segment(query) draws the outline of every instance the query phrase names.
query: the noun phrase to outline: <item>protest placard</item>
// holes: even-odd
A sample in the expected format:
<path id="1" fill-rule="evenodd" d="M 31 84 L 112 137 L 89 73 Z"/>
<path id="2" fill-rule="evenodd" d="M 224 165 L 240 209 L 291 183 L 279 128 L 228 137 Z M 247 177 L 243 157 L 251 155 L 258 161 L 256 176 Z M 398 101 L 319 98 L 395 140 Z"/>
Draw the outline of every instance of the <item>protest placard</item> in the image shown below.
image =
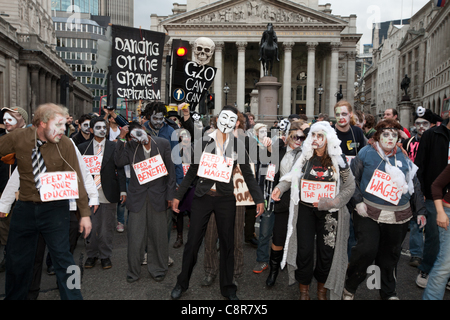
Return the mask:
<path id="1" fill-rule="evenodd" d="M 330 182 L 316 181 L 301 179 L 301 201 L 308 203 L 314 203 L 318 202 L 320 198 L 324 197 L 329 198 L 335 198 L 336 194 L 336 181 Z"/>
<path id="2" fill-rule="evenodd" d="M 220 182 L 228 183 L 230 181 L 233 168 L 233 159 L 229 157 L 225 157 L 212 154 L 211 153 L 203 152 L 197 173 L 198 176 Z"/>
<path id="3" fill-rule="evenodd" d="M 190 104 L 193 111 L 205 95 L 212 83 L 214 79 L 216 74 L 217 68 L 206 65 L 199 65 L 194 61 L 187 61 L 185 65 L 185 82 L 184 87 L 186 94 L 185 102 Z"/>
<path id="4" fill-rule="evenodd" d="M 402 188 L 398 188 L 397 183 L 393 182 L 390 175 L 380 170 L 376 169 L 369 183 L 366 188 L 366 192 L 386 201 L 395 205 L 399 204 L 402 194 Z"/>
<path id="5" fill-rule="evenodd" d="M 253 205 L 255 204 L 252 197 L 246 184 L 239 165 L 237 165 L 233 175 L 234 194 L 236 199 L 236 206 L 248 206 Z M 255 173 L 255 169 L 253 163 L 252 165 L 252 169 L 253 173 Z"/>
<path id="6" fill-rule="evenodd" d="M 161 156 L 159 154 L 155 156 L 147 159 L 135 164 L 133 164 L 133 168 L 135 171 L 136 176 L 138 180 L 141 185 L 162 177 L 168 175 L 168 173 Z"/>
<path id="7" fill-rule="evenodd" d="M 188 169 L 189 171 L 190 165 L 191 164 L 188 164 L 182 163 L 183 168 L 183 172 L 184 176 L 186 176 Z"/>
<path id="8" fill-rule="evenodd" d="M 101 166 L 103 158 L 103 156 L 99 156 L 96 155 L 92 156 L 83 156 L 83 159 L 91 175 L 99 175 L 101 170 Z"/>
<path id="9" fill-rule="evenodd" d="M 161 81 L 162 59 L 164 48 L 164 44 L 165 34 L 144 29 L 113 25 L 112 28 L 112 36 L 111 75 L 113 91 L 112 98 L 113 106 L 116 107 L 118 97 L 129 100 L 161 100 Z"/>
<path id="10" fill-rule="evenodd" d="M 76 172 L 64 171 L 57 172 L 47 172 L 40 175 L 41 188 L 40 189 L 40 197 L 43 202 L 63 200 L 74 199 L 78 199 L 79 195 L 77 175 Z"/>

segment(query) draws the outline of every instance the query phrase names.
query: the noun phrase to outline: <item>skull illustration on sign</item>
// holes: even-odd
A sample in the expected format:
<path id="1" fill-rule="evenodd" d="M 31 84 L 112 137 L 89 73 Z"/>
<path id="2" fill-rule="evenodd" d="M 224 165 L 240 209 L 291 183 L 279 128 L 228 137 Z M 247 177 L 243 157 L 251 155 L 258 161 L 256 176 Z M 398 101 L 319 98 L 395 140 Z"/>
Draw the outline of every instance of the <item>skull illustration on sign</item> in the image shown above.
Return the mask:
<path id="1" fill-rule="evenodd" d="M 214 42 L 209 38 L 204 37 L 200 37 L 195 40 L 194 44 L 194 48 L 195 62 L 200 65 L 205 65 L 210 62 L 212 55 L 214 54 L 215 46 Z"/>

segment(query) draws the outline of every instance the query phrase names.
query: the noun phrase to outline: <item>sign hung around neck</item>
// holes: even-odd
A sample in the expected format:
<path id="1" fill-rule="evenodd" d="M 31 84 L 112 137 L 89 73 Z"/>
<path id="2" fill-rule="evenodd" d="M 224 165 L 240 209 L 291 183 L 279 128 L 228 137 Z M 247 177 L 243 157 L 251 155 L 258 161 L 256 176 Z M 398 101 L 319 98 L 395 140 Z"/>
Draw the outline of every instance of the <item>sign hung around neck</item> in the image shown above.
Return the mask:
<path id="1" fill-rule="evenodd" d="M 161 80 L 162 60 L 164 48 L 165 37 L 164 33 L 129 27 L 113 25 L 112 30 L 111 76 L 113 89 L 112 100 L 113 107 L 116 107 L 118 97 L 119 98 L 130 100 L 161 100 Z"/>

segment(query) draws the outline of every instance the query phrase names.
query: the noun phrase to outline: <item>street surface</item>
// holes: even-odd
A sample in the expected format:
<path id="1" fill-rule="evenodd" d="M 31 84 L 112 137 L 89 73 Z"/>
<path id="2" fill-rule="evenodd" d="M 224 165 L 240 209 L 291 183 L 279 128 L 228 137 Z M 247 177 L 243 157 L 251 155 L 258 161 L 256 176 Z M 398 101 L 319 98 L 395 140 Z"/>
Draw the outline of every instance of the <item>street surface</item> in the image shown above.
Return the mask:
<path id="1" fill-rule="evenodd" d="M 113 268 L 106 270 L 102 269 L 99 260 L 93 269 L 84 269 L 81 287 L 84 300 L 171 300 L 170 294 L 176 283 L 176 278 L 181 269 L 183 247 L 176 249 L 172 247 L 176 237 L 176 230 L 172 230 L 170 244 L 170 255 L 174 261 L 174 265 L 170 267 L 165 280 L 161 282 L 154 281 L 147 272 L 146 265 L 142 266 L 141 279 L 131 284 L 126 281 L 127 259 L 127 228 L 124 233 L 114 233 L 114 246 L 112 260 Z M 269 290 L 265 285 L 265 281 L 268 274 L 268 269 L 261 274 L 252 273 L 252 269 L 256 262 L 256 249 L 245 243 L 244 248 L 244 272 L 242 277 L 237 280 L 238 288 L 237 296 L 242 300 L 252 300 L 252 303 L 262 303 L 272 300 L 297 300 L 299 296 L 299 290 L 297 285 L 288 286 L 287 271 L 280 272 L 276 285 Z M 421 300 L 423 291 L 415 283 L 417 269 L 408 265 L 409 258 L 408 253 L 409 242 L 407 237 L 403 246 L 404 253 L 398 265 L 398 295 L 401 300 Z M 191 279 L 190 287 L 183 295 L 180 300 L 226 300 L 220 293 L 218 276 L 211 287 L 202 287 L 201 283 L 204 275 L 203 266 L 203 245 L 199 253 L 199 258 Z M 48 276 L 44 267 L 41 286 L 41 291 L 38 300 L 60 300 L 59 292 L 56 288 L 56 276 Z M 378 290 L 369 290 L 363 281 L 354 300 L 380 300 Z M 80 239 L 74 255 L 75 261 L 78 265 L 82 254 L 86 261 L 86 254 L 84 248 L 84 241 Z M 0 299 L 4 299 L 5 287 L 5 273 L 0 273 Z M 314 279 L 310 292 L 312 300 L 316 300 L 316 283 Z M 188 218 L 185 216 L 185 227 L 184 240 L 187 240 Z M 444 299 L 450 301 L 450 291 L 447 290 Z"/>

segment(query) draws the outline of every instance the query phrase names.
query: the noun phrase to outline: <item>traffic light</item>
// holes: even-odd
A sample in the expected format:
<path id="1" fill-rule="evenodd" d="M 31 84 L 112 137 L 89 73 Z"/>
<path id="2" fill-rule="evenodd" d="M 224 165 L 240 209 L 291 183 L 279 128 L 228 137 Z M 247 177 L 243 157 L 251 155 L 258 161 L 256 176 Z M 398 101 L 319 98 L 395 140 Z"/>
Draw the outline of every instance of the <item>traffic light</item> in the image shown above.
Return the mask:
<path id="1" fill-rule="evenodd" d="M 209 109 L 213 109 L 215 108 L 214 103 L 215 105 L 215 94 L 213 93 L 211 94 L 207 94 L 207 108 Z"/>
<path id="2" fill-rule="evenodd" d="M 171 85 L 172 99 L 179 103 L 184 100 L 185 95 L 182 95 L 180 89 L 185 91 L 185 73 L 184 68 L 190 54 L 190 45 L 188 41 L 184 41 L 180 39 L 174 39 L 172 43 L 172 64 Z M 177 91 L 177 95 L 173 94 Z"/>

